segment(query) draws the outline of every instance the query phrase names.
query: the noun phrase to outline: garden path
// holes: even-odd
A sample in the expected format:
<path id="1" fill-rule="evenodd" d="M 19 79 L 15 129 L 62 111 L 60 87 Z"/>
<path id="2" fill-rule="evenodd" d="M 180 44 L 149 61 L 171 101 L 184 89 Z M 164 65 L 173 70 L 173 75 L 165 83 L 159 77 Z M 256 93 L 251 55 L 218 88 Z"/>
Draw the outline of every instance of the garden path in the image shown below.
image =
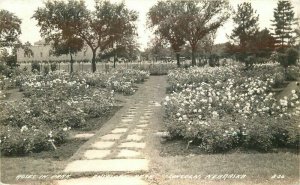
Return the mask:
<path id="1" fill-rule="evenodd" d="M 118 184 L 129 185 L 143 185 L 148 184 L 146 176 L 149 171 L 149 167 L 151 152 L 148 146 L 148 142 L 153 135 L 156 129 L 152 129 L 156 124 L 152 120 L 162 119 L 161 102 L 165 95 L 166 83 L 166 76 L 151 76 L 143 85 L 139 85 L 139 90 L 132 96 L 128 97 L 124 107 L 95 134 L 90 138 L 88 142 L 83 145 L 71 159 L 63 172 L 70 174 L 72 178 L 58 181 L 56 182 L 60 185 L 106 185 Z"/>

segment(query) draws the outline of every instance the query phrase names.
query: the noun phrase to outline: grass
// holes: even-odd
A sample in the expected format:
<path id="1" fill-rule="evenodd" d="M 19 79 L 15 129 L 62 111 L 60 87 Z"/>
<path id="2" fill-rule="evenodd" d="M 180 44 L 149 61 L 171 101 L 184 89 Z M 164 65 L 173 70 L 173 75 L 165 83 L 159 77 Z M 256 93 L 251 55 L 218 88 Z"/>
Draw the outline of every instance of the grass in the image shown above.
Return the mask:
<path id="1" fill-rule="evenodd" d="M 82 145 L 88 140 L 84 139 L 77 139 L 70 137 L 70 139 L 60 146 L 57 147 L 57 150 L 45 151 L 38 153 L 32 153 L 26 156 L 18 157 L 11 157 L 1 156 L 0 165 L 1 163 L 1 183 L 13 183 L 22 182 L 19 180 L 15 180 L 18 175 L 48 175 L 46 179 L 42 181 L 31 181 L 27 180 L 21 183 L 30 184 L 51 184 L 50 179 L 53 175 L 62 174 L 64 169 L 68 162 L 68 160 L 79 148 Z M 122 107 L 119 106 L 117 107 L 113 107 L 104 117 L 89 119 L 86 127 L 79 129 L 75 130 L 71 130 L 70 136 L 74 136 L 78 133 L 93 133 L 100 128 Z"/>
<path id="2" fill-rule="evenodd" d="M 262 185 L 285 184 L 289 185 L 296 184 L 299 178 L 299 157 L 297 151 L 285 149 L 280 149 L 276 152 L 268 153 L 261 153 L 253 151 L 233 151 L 229 153 L 221 154 L 206 154 L 202 152 L 195 146 L 190 146 L 190 148 L 186 150 L 186 143 L 177 140 L 160 143 L 160 149 L 158 152 L 153 165 L 157 170 L 151 173 L 158 179 L 160 185 L 186 185 L 190 184 L 229 185 L 260 184 Z M 211 177 L 214 175 L 224 175 L 226 174 L 247 175 L 242 179 L 229 178 L 225 179 L 218 179 Z M 284 178 L 277 176 L 273 179 L 274 175 L 284 175 Z M 195 179 L 189 179 L 192 175 Z"/>
<path id="3" fill-rule="evenodd" d="M 29 175 L 33 174 L 37 175 L 41 175 L 52 174 L 50 175 L 58 174 L 62 172 L 68 160 L 86 140 L 80 139 L 70 139 L 65 143 L 58 147 L 57 146 L 57 150 L 45 151 L 38 153 L 32 153 L 27 156 L 17 157 L 7 157 L 1 156 L 1 182 L 6 183 L 16 183 L 16 176 L 23 174 Z"/>

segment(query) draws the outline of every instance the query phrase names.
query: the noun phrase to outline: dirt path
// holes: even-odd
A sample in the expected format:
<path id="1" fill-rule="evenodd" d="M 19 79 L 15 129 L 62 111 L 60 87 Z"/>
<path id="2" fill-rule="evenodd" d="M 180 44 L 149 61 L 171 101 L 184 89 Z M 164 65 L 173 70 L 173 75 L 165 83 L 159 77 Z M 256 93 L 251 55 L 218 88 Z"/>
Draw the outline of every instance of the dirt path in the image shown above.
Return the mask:
<path id="1" fill-rule="evenodd" d="M 150 183 L 148 176 L 155 166 L 151 157 L 155 146 L 153 146 L 155 139 L 152 137 L 157 137 L 155 133 L 161 128 L 156 124 L 162 121 L 162 115 L 161 102 L 165 95 L 166 83 L 166 76 L 154 76 L 147 80 L 144 84 L 140 86 L 136 94 L 128 98 L 124 107 L 78 150 L 70 160 L 64 171 L 66 173 L 70 174 L 72 178 L 58 181 L 56 182 L 60 185 L 84 185 L 88 184 L 107 185 L 117 184 L 132 185 L 145 185 Z"/>

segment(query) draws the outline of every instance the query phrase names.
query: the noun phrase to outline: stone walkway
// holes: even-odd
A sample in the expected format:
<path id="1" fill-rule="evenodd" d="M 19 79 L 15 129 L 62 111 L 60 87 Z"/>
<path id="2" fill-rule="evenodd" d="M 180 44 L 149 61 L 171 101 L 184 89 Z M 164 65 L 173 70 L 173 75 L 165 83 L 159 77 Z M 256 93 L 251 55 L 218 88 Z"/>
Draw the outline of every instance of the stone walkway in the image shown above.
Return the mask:
<path id="1" fill-rule="evenodd" d="M 71 174 L 72 178 L 64 180 L 56 181 L 60 185 L 110 185 L 114 184 L 131 185 L 146 185 L 147 181 L 142 175 L 146 175 L 149 170 L 149 158 L 146 150 L 147 144 L 147 137 L 152 134 L 153 134 L 149 128 L 151 122 L 151 118 L 154 114 L 155 111 L 161 112 L 161 103 L 165 89 L 165 77 L 161 76 L 157 77 L 151 77 L 142 85 L 141 85 L 135 95 L 128 97 L 127 102 L 124 106 L 111 120 L 106 123 L 108 128 L 101 128 L 99 132 L 94 135 L 90 139 L 79 153 L 76 158 L 71 160 L 64 170 L 65 173 Z M 110 123 L 113 127 L 109 128 Z M 158 84 L 162 81 L 162 85 Z"/>

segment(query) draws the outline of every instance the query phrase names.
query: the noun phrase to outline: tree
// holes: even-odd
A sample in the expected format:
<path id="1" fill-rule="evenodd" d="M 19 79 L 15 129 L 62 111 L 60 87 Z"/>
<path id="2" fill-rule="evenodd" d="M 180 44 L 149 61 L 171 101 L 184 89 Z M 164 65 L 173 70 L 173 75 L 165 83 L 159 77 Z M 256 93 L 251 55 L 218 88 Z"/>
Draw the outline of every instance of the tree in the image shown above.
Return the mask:
<path id="1" fill-rule="evenodd" d="M 234 28 L 230 37 L 233 41 L 234 45 L 229 47 L 234 50 L 231 50 L 240 53 L 239 58 L 240 60 L 244 61 L 247 56 L 247 53 L 249 53 L 251 48 L 250 44 L 254 38 L 256 33 L 258 33 L 259 28 L 258 27 L 258 21 L 259 17 L 253 9 L 251 3 L 245 2 L 238 5 L 237 11 L 234 16 L 233 20 L 236 25 L 236 27 Z M 232 47 L 236 47 L 235 46 L 237 47 L 233 49 Z"/>
<path id="2" fill-rule="evenodd" d="M 294 18 L 295 14 L 293 10 L 293 7 L 290 1 L 282 0 L 284 1 L 278 1 L 277 6 L 278 7 L 274 9 L 274 20 L 272 20 L 273 24 L 272 25 L 274 28 L 274 34 L 276 39 L 279 44 L 279 48 L 282 49 L 285 47 L 293 45 L 295 40 L 294 37 L 294 31 L 293 26 L 295 26 L 297 22 L 298 21 Z"/>
<path id="3" fill-rule="evenodd" d="M 8 50 L 5 48 L 1 51 L 0 56 L 0 61 L 6 63 L 4 64 L 10 68 L 11 69 L 15 69 L 13 68 L 20 66 L 17 64 L 16 55 L 12 54 L 9 54 Z M 11 74 L 7 75 L 7 76 L 11 76 L 9 75 Z"/>
<path id="4" fill-rule="evenodd" d="M 116 52 L 118 56 L 123 57 L 130 61 L 138 59 L 138 55 L 140 54 L 139 48 L 139 44 L 136 42 L 136 38 L 131 37 L 127 37 L 129 38 L 123 40 L 122 42 L 118 43 L 117 48 L 119 48 L 119 51 Z"/>
<path id="5" fill-rule="evenodd" d="M 207 56 L 212 54 L 212 50 L 214 45 L 214 41 L 216 36 L 216 32 L 214 31 L 211 32 L 211 33 L 207 35 L 202 39 L 198 42 L 197 51 L 198 55 L 199 53 L 202 59 L 205 56 Z"/>
<path id="6" fill-rule="evenodd" d="M 64 54 L 66 55 L 70 55 L 70 73 L 73 73 L 73 65 L 74 61 L 73 60 L 73 55 L 78 52 L 81 51 L 84 45 L 84 43 L 82 39 L 74 37 L 70 37 L 72 38 L 62 39 L 58 38 L 54 40 L 53 44 L 52 45 L 52 50 L 54 55 L 59 56 Z"/>
<path id="7" fill-rule="evenodd" d="M 179 22 L 181 35 L 184 35 L 185 40 L 188 42 L 191 47 L 192 53 L 192 65 L 196 65 L 195 54 L 198 47 L 198 43 L 206 36 L 211 33 L 215 31 L 227 21 L 230 16 L 231 12 L 231 8 L 227 0 L 209 1 L 211 0 L 196 0 L 194 1 L 181 1 L 183 8 L 184 6 L 184 11 L 180 17 Z"/>
<path id="8" fill-rule="evenodd" d="M 163 47 L 162 40 L 157 37 L 154 38 L 154 40 L 153 38 L 149 44 L 151 46 L 149 47 L 150 51 L 150 53 L 152 56 L 152 58 L 155 58 L 155 62 L 157 62 L 158 58 L 162 58 L 165 53 L 162 53 Z"/>
<path id="9" fill-rule="evenodd" d="M 18 38 L 21 33 L 21 31 L 20 24 L 21 26 L 21 21 L 18 17 L 6 10 L 0 10 L 0 47 L 11 47 L 20 42 Z"/>
<path id="10" fill-rule="evenodd" d="M 165 42 L 169 43 L 171 47 L 176 54 L 177 66 L 180 67 L 180 52 L 182 49 L 181 47 L 186 44 L 185 43 L 184 37 L 185 36 L 181 35 L 180 29 L 181 25 L 179 23 L 179 16 L 183 14 L 181 13 L 184 11 L 182 6 L 182 2 L 177 1 L 173 1 L 167 0 L 169 1 L 159 1 L 157 4 L 150 8 L 148 15 L 149 27 L 153 28 L 155 29 L 155 33 L 157 36 L 157 38 L 161 39 L 161 42 Z"/>
<path id="11" fill-rule="evenodd" d="M 211 32 L 217 29 L 229 18 L 230 14 L 230 9 L 229 2 L 226 0 L 211 1 L 207 0 L 197 0 L 193 1 L 167 1 L 165 4 L 163 1 L 157 2 L 159 3 L 152 8 L 148 14 L 151 21 L 153 25 L 158 25 L 158 31 L 162 37 L 167 39 L 172 46 L 171 38 L 175 38 L 177 45 L 183 46 L 187 41 L 191 47 L 192 53 L 192 65 L 196 64 L 195 58 L 195 54 L 197 50 L 198 42 Z M 150 13 L 153 11 L 155 13 Z"/>
<path id="12" fill-rule="evenodd" d="M 299 50 L 300 48 L 300 20 L 299 22 L 300 17 L 300 13 L 299 13 L 296 19 L 299 20 L 297 22 L 297 26 L 295 30 L 295 38 L 294 41 L 295 39 L 295 44 L 298 48 Z"/>
<path id="13" fill-rule="evenodd" d="M 45 8 L 39 8 L 32 17 L 38 21 L 38 25 L 42 28 L 40 30 L 41 34 L 51 40 L 58 34 L 68 35 L 74 37 L 82 39 L 91 49 L 93 54 L 92 59 L 92 71 L 96 72 L 96 57 L 97 51 L 102 52 L 112 47 L 113 43 L 121 40 L 130 35 L 134 35 L 136 28 L 134 23 L 137 19 L 137 14 L 135 11 L 131 11 L 127 9 L 124 3 L 117 4 L 113 4 L 109 1 L 101 0 L 96 1 L 95 10 L 92 12 L 87 9 L 84 3 L 84 1 L 68 0 L 68 2 L 60 1 L 50 1 L 50 0 L 45 3 Z"/>
<path id="14" fill-rule="evenodd" d="M 106 53 L 100 54 L 99 58 L 100 57 L 103 58 L 107 58 L 114 57 L 114 68 L 116 67 L 115 64 L 116 66 L 117 57 L 121 57 L 126 59 L 130 61 L 137 59 L 137 56 L 139 52 L 138 49 L 138 44 L 136 43 L 136 39 L 133 37 L 127 37 L 119 42 L 115 42 L 113 47 L 106 51 Z"/>
<path id="15" fill-rule="evenodd" d="M 25 55 L 28 56 L 33 56 L 33 51 L 29 48 L 32 46 L 30 42 L 28 41 L 26 42 L 25 43 L 25 44 L 21 46 L 23 48 L 24 52 Z"/>
<path id="16" fill-rule="evenodd" d="M 256 32 L 253 38 L 249 43 L 249 50 L 251 54 L 255 54 L 258 57 L 270 57 L 271 53 L 275 50 L 276 39 L 275 39 L 267 28 L 264 29 Z"/>

